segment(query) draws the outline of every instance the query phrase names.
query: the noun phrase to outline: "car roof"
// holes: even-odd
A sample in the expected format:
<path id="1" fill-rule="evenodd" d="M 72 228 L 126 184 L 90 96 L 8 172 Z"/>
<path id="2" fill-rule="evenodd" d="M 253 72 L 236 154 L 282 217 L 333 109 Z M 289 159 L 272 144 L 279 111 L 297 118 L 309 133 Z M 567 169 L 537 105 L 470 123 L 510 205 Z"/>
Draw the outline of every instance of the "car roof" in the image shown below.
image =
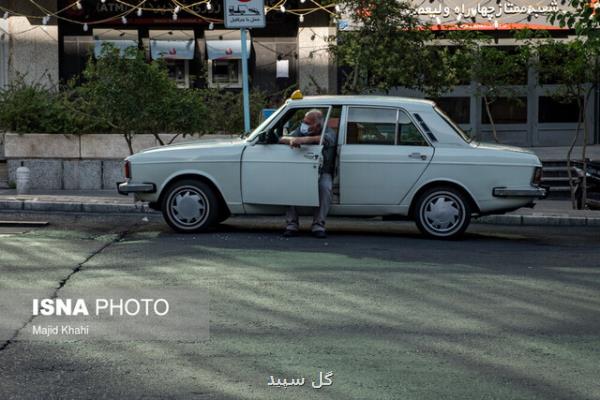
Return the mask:
<path id="1" fill-rule="evenodd" d="M 430 108 L 436 104 L 432 101 L 423 99 L 392 96 L 370 95 L 327 95 L 323 96 L 306 96 L 302 99 L 298 100 L 290 100 L 290 104 L 297 104 L 308 103 L 316 105 L 324 104 L 347 105 L 359 105 L 382 106 L 387 106 L 402 107 L 414 109 Z"/>

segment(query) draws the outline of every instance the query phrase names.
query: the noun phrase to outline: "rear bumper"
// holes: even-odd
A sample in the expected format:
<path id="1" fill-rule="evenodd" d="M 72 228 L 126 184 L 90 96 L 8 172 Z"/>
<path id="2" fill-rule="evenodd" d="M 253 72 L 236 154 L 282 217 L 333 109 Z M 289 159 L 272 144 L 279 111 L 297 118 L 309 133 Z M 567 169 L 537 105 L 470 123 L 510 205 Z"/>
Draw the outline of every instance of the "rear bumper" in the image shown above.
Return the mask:
<path id="1" fill-rule="evenodd" d="M 502 187 L 498 187 L 493 189 L 493 195 L 496 197 L 506 198 L 508 197 L 531 198 L 538 198 L 542 199 L 546 198 L 548 194 L 547 188 L 535 187 L 524 189 L 513 189 Z"/>
<path id="2" fill-rule="evenodd" d="M 154 183 L 144 183 L 122 182 L 117 182 L 117 189 L 118 193 L 125 196 L 131 193 L 156 193 L 156 187 Z"/>

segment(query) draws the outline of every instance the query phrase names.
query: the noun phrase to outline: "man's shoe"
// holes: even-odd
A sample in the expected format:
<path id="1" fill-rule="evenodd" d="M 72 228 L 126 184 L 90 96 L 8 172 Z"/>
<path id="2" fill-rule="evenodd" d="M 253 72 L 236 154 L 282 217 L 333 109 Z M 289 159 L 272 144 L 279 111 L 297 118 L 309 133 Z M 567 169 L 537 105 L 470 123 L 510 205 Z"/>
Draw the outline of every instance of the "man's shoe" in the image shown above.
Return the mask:
<path id="1" fill-rule="evenodd" d="M 286 238 L 294 237 L 298 236 L 298 232 L 297 230 L 287 229 L 283 232 L 282 236 Z"/>
<path id="2" fill-rule="evenodd" d="M 321 231 L 312 231 L 312 236 L 316 238 L 323 239 L 327 238 L 327 235 L 325 231 L 319 230 Z"/>

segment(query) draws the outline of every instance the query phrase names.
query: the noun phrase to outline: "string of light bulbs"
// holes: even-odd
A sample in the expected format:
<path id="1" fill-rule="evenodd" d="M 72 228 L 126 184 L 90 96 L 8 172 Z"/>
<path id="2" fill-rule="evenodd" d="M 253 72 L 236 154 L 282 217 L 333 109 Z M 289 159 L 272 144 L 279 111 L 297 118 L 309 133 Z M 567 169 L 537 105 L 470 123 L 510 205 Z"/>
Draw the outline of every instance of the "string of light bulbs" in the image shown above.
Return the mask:
<path id="1" fill-rule="evenodd" d="M 144 12 L 154 12 L 171 13 L 173 20 L 177 20 L 180 13 L 185 12 L 210 24 L 209 28 L 213 28 L 215 23 L 223 23 L 223 19 L 209 17 L 201 14 L 195 10 L 196 7 L 204 5 L 209 12 L 213 7 L 212 0 L 203 0 L 188 4 L 184 3 L 180 0 L 171 0 L 172 8 L 146 6 L 147 0 L 141 0 L 136 4 L 123 0 L 112 0 L 127 7 L 126 10 L 109 17 L 92 21 L 80 21 L 63 15 L 68 11 L 72 9 L 83 10 L 82 0 L 77 0 L 63 8 L 56 11 L 51 11 L 34 0 L 27 0 L 40 11 L 42 15 L 33 15 L 10 9 L 0 5 L 0 16 L 5 20 L 12 16 L 24 17 L 35 20 L 40 20 L 43 26 L 47 26 L 52 18 L 79 25 L 86 31 L 92 26 L 121 20 L 122 25 L 128 24 L 128 16 L 134 13 L 140 18 Z M 307 6 L 295 9 L 286 7 L 286 0 L 280 0 L 271 6 L 265 6 L 265 14 L 276 11 L 283 13 L 288 13 L 299 17 L 300 22 L 304 21 L 305 16 L 318 11 L 323 11 L 335 17 L 341 12 L 341 6 L 337 4 L 322 5 L 317 0 L 300 0 L 301 5 L 307 3 Z M 107 0 L 97 0 L 103 5 Z"/>

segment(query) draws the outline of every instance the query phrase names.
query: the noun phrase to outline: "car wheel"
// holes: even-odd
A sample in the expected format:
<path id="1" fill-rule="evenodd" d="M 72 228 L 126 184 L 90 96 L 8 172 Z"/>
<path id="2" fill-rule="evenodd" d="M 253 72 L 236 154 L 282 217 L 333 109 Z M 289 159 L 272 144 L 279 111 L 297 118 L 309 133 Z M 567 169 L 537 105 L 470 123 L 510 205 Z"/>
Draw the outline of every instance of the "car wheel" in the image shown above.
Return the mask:
<path id="1" fill-rule="evenodd" d="M 214 225 L 219 215 L 219 204 L 213 189 L 203 182 L 194 180 L 181 180 L 171 185 L 167 190 L 163 199 L 162 208 L 163 216 L 170 227 L 179 232 L 188 233 L 204 231 Z"/>
<path id="2" fill-rule="evenodd" d="M 421 195 L 417 201 L 415 209 L 415 221 L 420 231 L 427 236 L 440 239 L 450 239 L 455 238 L 463 234 L 469 225 L 471 217 L 471 211 L 469 201 L 463 192 L 451 187 L 436 187 L 428 190 Z"/>

